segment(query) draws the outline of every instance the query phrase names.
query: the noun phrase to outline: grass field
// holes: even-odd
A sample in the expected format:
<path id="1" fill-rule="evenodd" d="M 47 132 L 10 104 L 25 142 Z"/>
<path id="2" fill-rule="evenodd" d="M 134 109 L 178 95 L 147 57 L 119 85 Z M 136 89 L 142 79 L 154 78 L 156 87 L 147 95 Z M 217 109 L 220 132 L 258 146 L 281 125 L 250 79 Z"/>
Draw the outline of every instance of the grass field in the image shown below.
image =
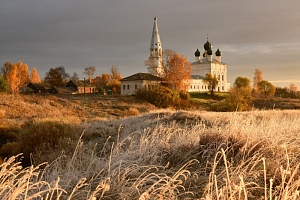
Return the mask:
<path id="1" fill-rule="evenodd" d="M 141 200 L 152 199 L 286 199 L 299 199 L 300 181 L 299 177 L 300 149 L 300 110 L 257 110 L 249 112 L 236 112 L 220 113 L 197 110 L 191 111 L 178 111 L 167 109 L 161 110 L 149 105 L 130 98 L 111 98 L 96 96 L 83 97 L 78 96 L 68 97 L 46 96 L 0 96 L 1 100 L 0 110 L 1 128 L 16 127 L 27 128 L 24 124 L 28 123 L 37 125 L 37 133 L 45 121 L 74 126 L 76 136 L 72 144 L 72 151 L 68 151 L 65 145 L 72 142 L 63 140 L 53 149 L 47 149 L 46 145 L 40 152 L 32 155 L 33 165 L 26 168 L 22 167 L 22 155 L 17 155 L 5 160 L 0 166 L 0 199 L 137 199 Z M 45 162 L 38 162 L 36 158 L 43 158 Z"/>

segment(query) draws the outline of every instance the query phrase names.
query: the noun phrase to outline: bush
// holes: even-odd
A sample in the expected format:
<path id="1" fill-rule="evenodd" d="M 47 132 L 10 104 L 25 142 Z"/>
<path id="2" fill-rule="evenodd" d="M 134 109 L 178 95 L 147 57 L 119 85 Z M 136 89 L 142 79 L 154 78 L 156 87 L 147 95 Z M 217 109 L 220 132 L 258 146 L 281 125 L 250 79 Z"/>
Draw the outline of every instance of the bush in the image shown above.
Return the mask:
<path id="1" fill-rule="evenodd" d="M 213 105 L 212 106 L 212 110 L 215 111 L 224 111 L 222 112 L 229 111 L 247 111 L 251 110 L 252 106 L 252 99 L 251 88 L 246 88 L 243 87 L 239 88 L 232 88 L 229 93 L 229 94 L 226 99 Z"/>
<path id="2" fill-rule="evenodd" d="M 129 108 L 126 112 L 126 116 L 135 116 L 140 114 L 139 110 L 135 108 Z"/>
<path id="3" fill-rule="evenodd" d="M 20 131 L 19 129 L 7 128 L 0 128 L 0 148 L 5 144 L 9 142 L 13 142 L 17 141 L 19 131 Z"/>
<path id="4" fill-rule="evenodd" d="M 56 122 L 43 122 L 41 123 L 33 123 L 27 124 L 25 128 L 22 131 L 20 135 L 20 141 L 24 155 L 25 160 L 24 161 L 25 166 L 31 164 L 30 161 L 31 153 L 35 156 L 40 155 L 34 159 L 39 163 L 46 161 L 52 162 L 49 158 L 50 154 L 55 153 L 53 154 L 58 154 L 62 151 L 73 151 L 72 148 L 75 147 L 77 139 L 75 132 L 75 128 L 69 125 Z M 77 134 L 79 131 L 77 129 Z"/>
<path id="5" fill-rule="evenodd" d="M 146 88 L 138 90 L 136 96 L 139 99 L 145 100 L 154 105 L 158 107 L 163 108 L 172 107 L 178 109 L 184 109 L 194 107 L 196 106 L 190 101 L 190 95 L 188 92 L 184 91 L 179 92 L 168 87 L 162 86 L 160 86 L 153 89 L 146 89 Z"/>
<path id="6" fill-rule="evenodd" d="M 178 104 L 180 100 L 180 96 L 178 92 L 171 89 L 167 87 L 161 86 L 160 86 L 153 89 L 146 89 L 146 88 L 138 90 L 137 93 L 137 98 L 145 100 L 154 105 L 158 107 L 164 108 L 171 107 Z"/>
<path id="7" fill-rule="evenodd" d="M 4 159 L 4 158 L 16 155 L 21 152 L 19 147 L 20 145 L 16 143 L 18 139 L 19 131 L 21 130 L 14 128 L 0 128 L 0 158 Z"/>
<path id="8" fill-rule="evenodd" d="M 191 99 L 190 94 L 186 91 L 181 91 L 180 94 L 180 98 L 186 100 L 190 101 Z"/>
<path id="9" fill-rule="evenodd" d="M 5 144 L 0 148 L 0 155 L 2 159 L 9 158 L 9 157 L 17 155 L 22 152 L 22 148 L 21 143 L 17 142 L 9 142 Z"/>

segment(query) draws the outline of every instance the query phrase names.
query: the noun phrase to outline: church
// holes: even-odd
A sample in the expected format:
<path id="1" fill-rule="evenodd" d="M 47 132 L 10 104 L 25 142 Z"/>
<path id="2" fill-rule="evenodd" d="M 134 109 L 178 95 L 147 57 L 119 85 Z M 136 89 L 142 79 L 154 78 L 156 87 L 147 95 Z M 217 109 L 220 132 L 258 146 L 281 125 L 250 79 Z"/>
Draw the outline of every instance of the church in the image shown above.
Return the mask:
<path id="1" fill-rule="evenodd" d="M 221 57 L 222 53 L 218 48 L 215 54 L 215 58 L 213 55 L 212 45 L 208 40 L 204 45 L 204 52 L 201 57 L 201 53 L 198 48 L 195 53 L 195 61 L 191 63 L 191 80 L 189 81 L 189 85 L 187 89 L 188 92 L 204 92 L 209 91 L 208 85 L 204 83 L 203 80 L 206 74 L 209 73 L 216 76 L 219 81 L 218 85 L 216 86 L 215 91 L 221 92 L 225 92 L 229 91 L 230 87 L 230 83 L 227 82 L 227 64 L 221 61 Z M 160 77 L 163 73 L 163 65 L 162 67 L 163 53 L 162 44 L 159 35 L 157 21 L 157 17 L 155 17 L 150 45 L 150 53 L 149 60 L 151 65 L 148 69 L 148 73 L 138 73 L 121 79 L 121 95 L 134 95 L 138 89 L 147 88 L 153 88 L 159 86 L 163 81 Z"/>

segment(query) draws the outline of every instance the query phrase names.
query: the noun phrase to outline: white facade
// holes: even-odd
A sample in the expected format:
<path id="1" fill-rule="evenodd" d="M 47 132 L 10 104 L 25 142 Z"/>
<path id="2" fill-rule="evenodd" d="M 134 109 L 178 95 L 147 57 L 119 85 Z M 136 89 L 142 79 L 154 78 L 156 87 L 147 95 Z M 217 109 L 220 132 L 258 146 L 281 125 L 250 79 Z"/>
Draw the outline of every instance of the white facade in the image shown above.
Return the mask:
<path id="1" fill-rule="evenodd" d="M 121 95 L 135 95 L 138 90 L 143 88 L 152 89 L 160 85 L 161 83 L 161 82 L 160 78 L 151 74 L 147 73 L 138 73 L 131 76 L 125 78 L 121 80 Z"/>
<path id="2" fill-rule="evenodd" d="M 138 90 L 143 88 L 147 88 L 152 89 L 156 87 L 161 83 L 157 81 L 141 80 L 135 80 L 133 81 L 126 81 L 122 82 L 121 96 L 122 95 L 135 95 Z"/>
<path id="3" fill-rule="evenodd" d="M 158 76 L 162 74 L 163 73 L 162 60 L 162 46 L 159 33 L 158 31 L 157 18 L 156 16 L 154 19 L 154 21 L 152 35 L 150 45 L 150 53 L 149 60 L 151 64 L 149 65 L 152 65 L 148 67 L 148 73 Z"/>
<path id="4" fill-rule="evenodd" d="M 190 86 L 188 87 L 188 91 L 191 92 L 198 92 L 209 91 L 209 89 L 205 83 L 204 84 L 203 80 L 205 77 L 205 75 L 209 73 L 216 76 L 219 82 L 215 89 L 215 91 L 221 92 L 225 92 L 229 91 L 230 87 L 230 83 L 228 83 L 227 78 L 227 64 L 222 62 L 221 61 L 221 54 L 222 54 L 219 49 L 215 52 L 215 60 L 213 57 L 212 46 L 208 40 L 204 45 L 204 51 L 203 56 L 201 59 L 201 54 L 198 49 L 197 49 L 195 53 L 195 57 L 196 61 L 192 63 L 191 64 L 191 69 L 192 67 Z"/>

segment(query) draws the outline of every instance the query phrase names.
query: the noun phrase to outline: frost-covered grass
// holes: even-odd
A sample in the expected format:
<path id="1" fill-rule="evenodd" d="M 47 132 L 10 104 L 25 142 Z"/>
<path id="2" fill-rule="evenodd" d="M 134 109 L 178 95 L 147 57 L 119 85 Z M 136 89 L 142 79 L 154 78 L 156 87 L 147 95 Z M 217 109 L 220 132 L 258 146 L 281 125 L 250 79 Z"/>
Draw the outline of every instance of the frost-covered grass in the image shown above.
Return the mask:
<path id="1" fill-rule="evenodd" d="M 95 119 L 81 124 L 84 130 L 73 154 L 62 153 L 56 160 L 52 162 L 26 168 L 22 168 L 19 162 L 20 156 L 13 157 L 3 163 L 0 168 L 0 199 L 126 199 L 137 199 L 141 200 L 152 199 L 298 199 L 300 187 L 299 169 L 300 157 L 300 111 L 280 111 L 276 110 L 235 113 L 220 113 L 193 111 L 194 112 L 163 110 L 142 115 L 120 119 L 108 120 L 99 120 Z"/>

